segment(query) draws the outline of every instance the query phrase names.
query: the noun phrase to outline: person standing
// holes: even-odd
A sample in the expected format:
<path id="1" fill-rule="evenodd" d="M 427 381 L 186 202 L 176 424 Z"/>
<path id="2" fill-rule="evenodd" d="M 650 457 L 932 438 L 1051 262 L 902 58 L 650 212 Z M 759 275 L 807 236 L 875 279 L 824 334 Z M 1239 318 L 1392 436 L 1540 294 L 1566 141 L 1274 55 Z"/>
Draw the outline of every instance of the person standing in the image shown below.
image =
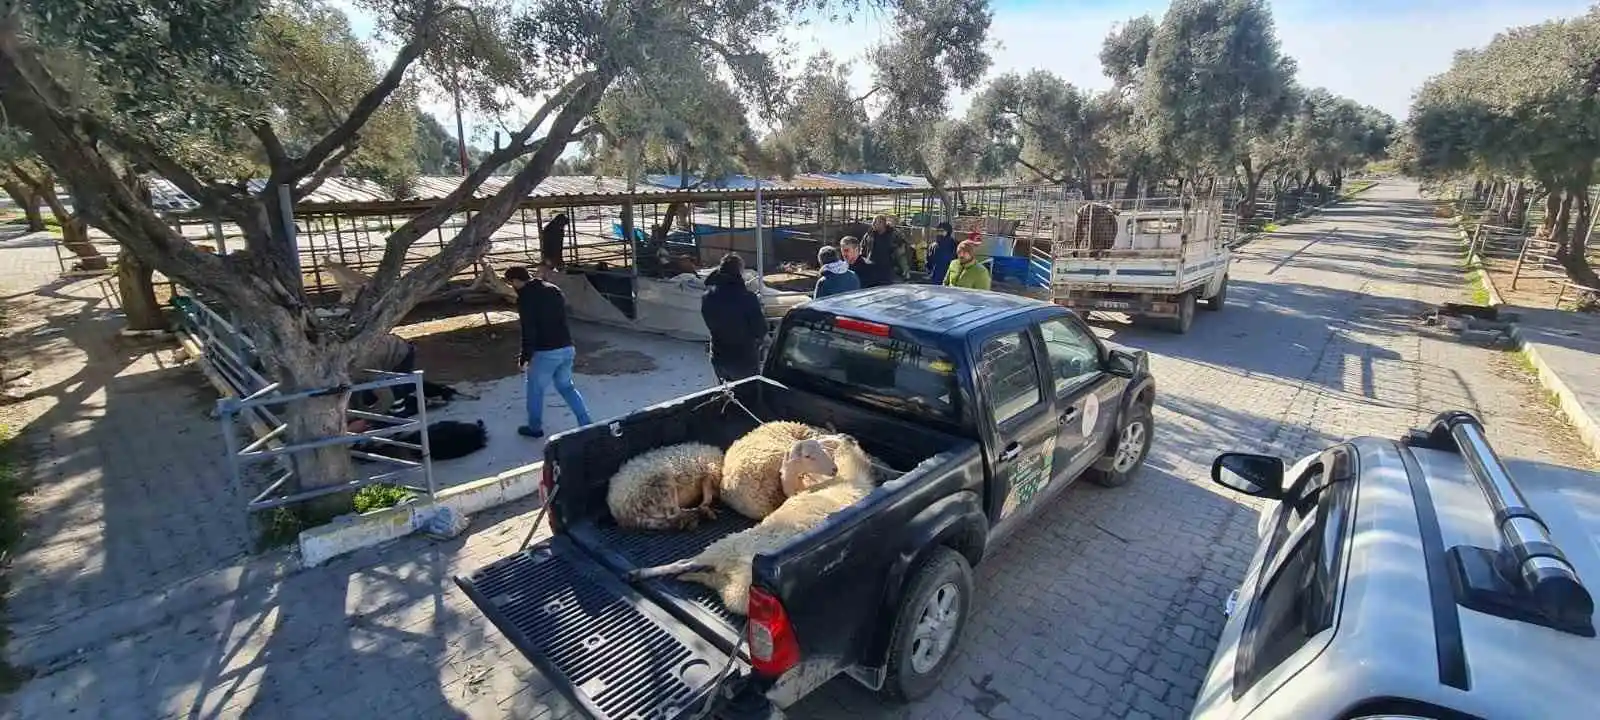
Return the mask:
<path id="1" fill-rule="evenodd" d="M 839 251 L 830 246 L 823 246 L 818 253 L 818 262 L 822 269 L 812 297 L 817 299 L 831 295 L 852 291 L 860 288 L 859 278 L 850 268 L 849 263 L 841 259 Z"/>
<path id="2" fill-rule="evenodd" d="M 953 229 L 949 221 L 942 221 L 935 227 L 938 231 L 933 242 L 930 246 L 927 259 L 928 273 L 928 281 L 932 284 L 942 284 L 944 280 L 950 265 L 956 258 L 956 250 L 957 242 L 953 236 Z"/>
<path id="3" fill-rule="evenodd" d="M 960 243 L 957 247 L 956 261 L 950 265 L 944 284 L 948 286 L 989 291 L 991 287 L 991 274 L 978 260 L 976 254 L 982 244 L 975 240 L 967 240 Z"/>
<path id="4" fill-rule="evenodd" d="M 541 264 L 548 267 L 561 267 L 565 265 L 560 256 L 564 246 L 565 231 L 571 221 L 567 213 L 558 213 L 540 230 Z"/>
<path id="5" fill-rule="evenodd" d="M 519 367 L 525 374 L 527 424 L 518 428 L 518 434 L 532 438 L 544 437 L 543 420 L 545 388 L 553 385 L 575 415 L 579 426 L 589 425 L 592 421 L 583 398 L 572 382 L 575 351 L 569 329 L 564 296 L 559 288 L 544 279 L 553 261 L 548 260 L 541 264 L 538 278 L 533 278 L 525 266 L 512 266 L 505 271 L 504 278 L 516 291 L 521 339 Z"/>
<path id="6" fill-rule="evenodd" d="M 891 284 L 904 279 L 908 273 L 908 261 L 903 248 L 903 243 L 886 215 L 877 215 L 861 241 L 862 263 L 858 266 L 852 262 L 852 268 L 859 276 L 863 287 L 876 287 Z"/>
<path id="7" fill-rule="evenodd" d="M 746 287 L 743 261 L 738 255 L 730 253 L 721 258 L 718 268 L 706 278 L 707 291 L 702 298 L 701 314 L 711 337 L 709 348 L 713 370 L 720 382 L 730 382 L 759 374 L 761 344 L 767 332 L 767 323 L 759 298 Z"/>

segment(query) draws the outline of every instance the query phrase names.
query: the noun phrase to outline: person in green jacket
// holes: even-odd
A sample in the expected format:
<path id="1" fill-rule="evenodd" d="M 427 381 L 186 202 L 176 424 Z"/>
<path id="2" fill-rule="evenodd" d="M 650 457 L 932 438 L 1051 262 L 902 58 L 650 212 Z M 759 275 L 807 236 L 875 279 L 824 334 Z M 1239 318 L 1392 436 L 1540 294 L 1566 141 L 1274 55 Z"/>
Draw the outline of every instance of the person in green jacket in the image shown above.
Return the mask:
<path id="1" fill-rule="evenodd" d="M 980 242 L 966 239 L 957 246 L 956 261 L 949 266 L 944 282 L 948 286 L 972 289 L 987 290 L 991 289 L 991 278 L 989 270 L 977 261 L 976 252 L 981 246 Z"/>

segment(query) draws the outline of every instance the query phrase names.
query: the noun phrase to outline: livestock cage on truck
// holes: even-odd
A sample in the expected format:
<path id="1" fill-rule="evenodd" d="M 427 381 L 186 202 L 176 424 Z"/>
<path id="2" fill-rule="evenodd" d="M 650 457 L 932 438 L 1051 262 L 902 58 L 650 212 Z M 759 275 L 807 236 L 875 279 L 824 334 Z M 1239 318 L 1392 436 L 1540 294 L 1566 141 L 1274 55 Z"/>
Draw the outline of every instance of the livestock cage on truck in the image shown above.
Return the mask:
<path id="1" fill-rule="evenodd" d="M 1185 192 L 1163 197 L 1142 197 L 1096 201 L 1067 198 L 1057 212 L 1050 251 L 1051 300 L 1081 312 L 1120 312 L 1138 318 L 1161 318 L 1180 334 L 1189 330 L 1197 305 L 1204 300 L 1207 309 L 1220 310 L 1224 304 L 1231 253 L 1224 230 L 1230 219 L 1225 211 L 1224 190 L 1216 184 L 1201 193 Z"/>

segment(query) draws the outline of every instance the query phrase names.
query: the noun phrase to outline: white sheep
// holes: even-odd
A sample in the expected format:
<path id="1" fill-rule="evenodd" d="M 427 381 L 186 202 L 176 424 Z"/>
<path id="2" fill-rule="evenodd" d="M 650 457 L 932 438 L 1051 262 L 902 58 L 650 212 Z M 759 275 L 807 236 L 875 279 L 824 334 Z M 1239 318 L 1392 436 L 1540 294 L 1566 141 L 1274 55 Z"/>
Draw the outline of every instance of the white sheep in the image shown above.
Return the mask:
<path id="1" fill-rule="evenodd" d="M 858 502 L 874 489 L 871 461 L 854 439 L 846 435 L 831 435 L 797 441 L 785 455 L 783 475 L 803 487 L 752 528 L 721 538 L 690 559 L 667 565 L 636 570 L 626 576 L 632 581 L 674 575 L 716 590 L 728 611 L 746 615 L 754 555 L 779 551 L 798 535 L 819 525 L 834 513 Z"/>
<path id="2" fill-rule="evenodd" d="M 825 430 L 798 422 L 775 421 L 763 423 L 734 442 L 727 450 L 722 467 L 721 494 L 723 502 L 740 514 L 753 520 L 760 521 L 782 504 L 787 496 L 784 490 L 780 469 L 786 455 L 797 441 L 819 437 L 825 434 Z"/>
<path id="3" fill-rule="evenodd" d="M 711 506 L 717 501 L 724 454 L 718 447 L 701 443 L 683 443 L 650 450 L 626 461 L 610 479 L 606 500 L 614 519 L 621 527 L 643 530 L 687 530 L 695 528 L 702 519 L 715 519 L 715 512 Z"/>

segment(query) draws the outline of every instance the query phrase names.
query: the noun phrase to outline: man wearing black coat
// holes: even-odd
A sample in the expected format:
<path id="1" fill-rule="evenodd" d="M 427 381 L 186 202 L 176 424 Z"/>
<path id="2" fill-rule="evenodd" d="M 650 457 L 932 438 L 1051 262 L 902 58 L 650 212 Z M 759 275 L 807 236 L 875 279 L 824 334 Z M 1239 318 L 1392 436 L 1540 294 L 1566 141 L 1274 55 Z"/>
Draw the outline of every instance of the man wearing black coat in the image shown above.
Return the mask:
<path id="1" fill-rule="evenodd" d="M 702 299 L 702 317 L 711 335 L 710 352 L 713 369 L 719 381 L 730 382 L 759 374 L 761 344 L 767 332 L 767 323 L 758 297 L 746 287 L 743 274 L 744 264 L 738 255 L 730 253 L 722 258 L 718 268 L 706 278 L 708 289 Z"/>
<path id="2" fill-rule="evenodd" d="M 547 388 L 554 387 L 567 403 L 581 427 L 592 422 L 583 398 L 571 381 L 576 353 L 568 326 L 564 295 L 558 287 L 543 278 L 550 266 L 547 262 L 540 267 L 540 277 L 533 277 L 525 266 L 507 268 L 504 279 L 517 291 L 521 347 L 518 366 L 525 374 L 527 424 L 518 428 L 518 433 L 526 437 L 539 438 L 544 436 L 543 420 L 544 398 Z"/>

